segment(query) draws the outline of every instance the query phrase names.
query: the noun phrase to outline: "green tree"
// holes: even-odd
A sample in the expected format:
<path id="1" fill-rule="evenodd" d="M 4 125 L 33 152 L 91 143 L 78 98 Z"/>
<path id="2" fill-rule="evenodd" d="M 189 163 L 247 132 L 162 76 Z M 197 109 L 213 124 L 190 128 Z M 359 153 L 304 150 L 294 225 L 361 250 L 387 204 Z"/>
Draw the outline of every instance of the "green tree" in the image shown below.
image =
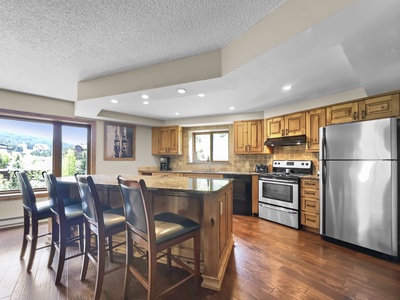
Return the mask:
<path id="1" fill-rule="evenodd" d="M 71 176 L 75 174 L 76 172 L 76 160 L 75 153 L 74 149 L 69 149 L 65 155 L 64 156 L 62 163 L 62 176 Z"/>
<path id="2" fill-rule="evenodd" d="M 8 154 L 4 153 L 0 153 L 0 169 L 7 169 L 8 167 L 8 165 L 10 161 L 10 156 Z"/>

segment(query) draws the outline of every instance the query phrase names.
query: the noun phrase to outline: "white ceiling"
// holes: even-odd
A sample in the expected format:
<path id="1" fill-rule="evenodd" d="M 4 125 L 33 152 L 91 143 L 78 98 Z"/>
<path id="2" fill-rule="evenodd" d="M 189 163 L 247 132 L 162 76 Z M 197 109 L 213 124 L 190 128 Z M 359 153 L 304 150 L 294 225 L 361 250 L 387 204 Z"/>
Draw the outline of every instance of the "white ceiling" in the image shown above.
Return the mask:
<path id="1" fill-rule="evenodd" d="M 0 19 L 0 88 L 71 101 L 77 101 L 77 86 L 79 82 L 216 50 L 223 48 L 286 2 L 299 0 L 280 0 L 268 1 L 246 0 L 180 1 L 176 0 L 160 1 L 152 0 L 118 1 L 114 0 L 70 1 L 51 0 L 45 1 L 23 0 L 19 1 L 1 0 Z M 142 105 L 140 97 L 142 91 L 86 100 L 77 115 L 102 119 L 98 114 L 102 110 L 162 120 L 257 112 L 281 105 L 301 102 L 355 89 L 363 89 L 368 96 L 400 89 L 400 0 L 359 0 L 307 30 L 299 33 L 268 51 L 219 78 L 188 83 L 183 86 L 189 91 L 185 96 L 174 94 L 176 87 L 167 86 L 145 91 L 151 95 L 150 105 Z M 294 85 L 290 92 L 282 92 L 281 87 L 286 84 Z M 111 97 L 119 100 L 118 105 L 110 105 Z M 204 92 L 207 97 L 197 98 L 197 92 Z M 235 107 L 235 111 L 228 111 L 231 106 Z M 277 32 L 281 24 L 276 24 Z"/>

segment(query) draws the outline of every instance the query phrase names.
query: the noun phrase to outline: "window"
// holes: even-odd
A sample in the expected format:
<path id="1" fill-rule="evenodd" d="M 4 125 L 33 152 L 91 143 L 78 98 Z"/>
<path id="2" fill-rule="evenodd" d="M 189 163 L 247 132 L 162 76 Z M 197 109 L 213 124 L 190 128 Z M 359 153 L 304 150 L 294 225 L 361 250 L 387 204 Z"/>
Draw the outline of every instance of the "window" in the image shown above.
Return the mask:
<path id="1" fill-rule="evenodd" d="M 227 162 L 229 159 L 229 154 L 228 141 L 229 131 L 219 131 L 217 132 L 197 132 L 193 133 L 193 162 L 207 162 L 211 161 L 214 162 Z"/>
<path id="2" fill-rule="evenodd" d="M 20 189 L 16 179 L 12 172 L 19 169 L 24 170 L 28 173 L 33 188 L 46 188 L 41 174 L 43 171 L 53 172 L 56 176 L 71 176 L 77 172 L 81 174 L 87 174 L 89 169 L 88 154 L 88 150 L 90 150 L 90 125 L 84 124 L 72 124 L 61 122 L 53 122 L 38 120 L 0 117 L 0 192 Z"/>

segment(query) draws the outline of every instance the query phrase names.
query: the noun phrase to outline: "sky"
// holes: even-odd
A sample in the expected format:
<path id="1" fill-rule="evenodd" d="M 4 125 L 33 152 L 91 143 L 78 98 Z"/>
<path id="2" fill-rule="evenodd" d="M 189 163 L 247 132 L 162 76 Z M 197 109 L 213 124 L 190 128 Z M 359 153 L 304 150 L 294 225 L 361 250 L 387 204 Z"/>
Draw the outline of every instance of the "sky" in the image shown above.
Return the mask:
<path id="1" fill-rule="evenodd" d="M 2 119 L 0 117 L 0 131 L 10 132 L 21 135 L 30 135 L 38 137 L 46 138 L 52 140 L 53 125 L 47 123 L 29 122 L 16 120 Z M 63 142 L 74 144 L 79 144 L 86 143 L 87 139 L 87 130 L 86 128 L 70 126 L 63 126 Z"/>

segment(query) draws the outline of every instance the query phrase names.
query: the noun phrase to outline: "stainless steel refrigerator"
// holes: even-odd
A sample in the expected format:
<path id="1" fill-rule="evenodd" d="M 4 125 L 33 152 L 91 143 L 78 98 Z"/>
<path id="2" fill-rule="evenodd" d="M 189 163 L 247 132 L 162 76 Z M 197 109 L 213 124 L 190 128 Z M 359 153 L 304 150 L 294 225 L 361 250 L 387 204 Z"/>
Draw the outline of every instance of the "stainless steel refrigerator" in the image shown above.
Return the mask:
<path id="1" fill-rule="evenodd" d="M 320 183 L 320 202 L 321 208 L 320 231 L 323 236 L 369 249 L 395 257 L 399 256 L 398 162 L 398 121 L 394 118 L 333 125 L 320 128 L 320 151 L 319 155 Z"/>

